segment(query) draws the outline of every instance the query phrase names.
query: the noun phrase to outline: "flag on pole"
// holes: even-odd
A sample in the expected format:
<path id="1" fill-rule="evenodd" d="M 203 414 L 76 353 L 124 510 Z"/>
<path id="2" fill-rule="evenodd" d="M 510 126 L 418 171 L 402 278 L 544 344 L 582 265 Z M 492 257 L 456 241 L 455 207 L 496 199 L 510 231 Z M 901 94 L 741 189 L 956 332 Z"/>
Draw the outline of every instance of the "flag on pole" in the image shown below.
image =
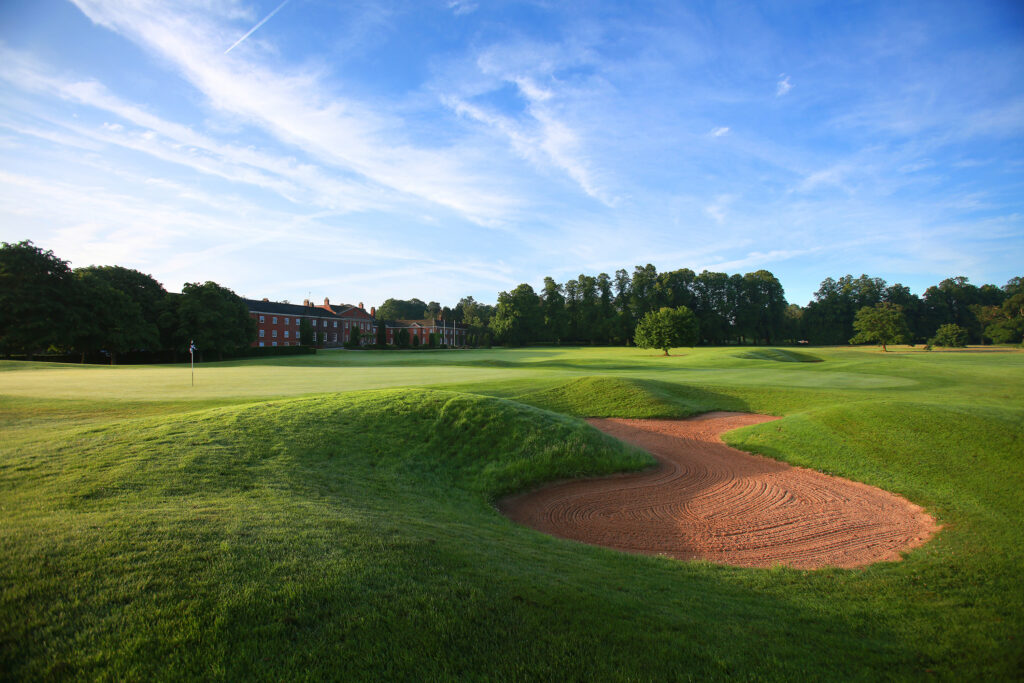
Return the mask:
<path id="1" fill-rule="evenodd" d="M 194 340 L 190 340 L 190 344 L 189 348 L 191 368 L 191 383 L 194 388 L 194 352 L 196 351 L 196 347 L 194 343 Z"/>

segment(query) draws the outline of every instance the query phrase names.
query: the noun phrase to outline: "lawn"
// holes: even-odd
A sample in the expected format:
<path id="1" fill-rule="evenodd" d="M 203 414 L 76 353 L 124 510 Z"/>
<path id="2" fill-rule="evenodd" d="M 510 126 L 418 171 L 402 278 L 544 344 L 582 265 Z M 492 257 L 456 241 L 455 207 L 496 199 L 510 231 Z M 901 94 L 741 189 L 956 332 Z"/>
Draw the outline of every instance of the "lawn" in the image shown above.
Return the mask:
<path id="1" fill-rule="evenodd" d="M 4 678 L 161 679 L 532 679 L 621 680 L 735 678 L 1021 678 L 1024 669 L 1024 352 L 934 353 L 896 346 L 890 354 L 871 349 L 679 349 L 667 358 L 639 349 L 565 348 L 414 352 L 338 352 L 197 366 L 195 388 L 187 366 L 89 367 L 0 362 L 0 673 Z M 548 537 L 505 520 L 491 504 L 499 496 L 547 481 L 647 467 L 650 457 L 592 430 L 580 417 L 683 417 L 716 408 L 784 415 L 783 419 L 728 434 L 727 441 L 744 449 L 886 488 L 924 506 L 944 528 L 902 561 L 853 570 L 746 569 L 625 554 Z"/>

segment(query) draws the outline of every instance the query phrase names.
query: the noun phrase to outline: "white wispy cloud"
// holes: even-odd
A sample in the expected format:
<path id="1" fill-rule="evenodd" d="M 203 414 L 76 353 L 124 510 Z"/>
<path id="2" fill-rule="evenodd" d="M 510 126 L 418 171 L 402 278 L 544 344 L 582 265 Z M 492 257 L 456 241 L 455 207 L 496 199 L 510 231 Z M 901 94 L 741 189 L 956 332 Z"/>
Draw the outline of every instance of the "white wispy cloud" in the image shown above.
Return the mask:
<path id="1" fill-rule="evenodd" d="M 449 0 L 447 7 L 452 10 L 455 15 L 463 15 L 471 13 L 478 9 L 478 4 L 470 0 Z"/>
<path id="2" fill-rule="evenodd" d="M 722 194 L 715 197 L 715 201 L 704 208 L 705 213 L 716 221 L 720 225 L 725 222 L 727 209 L 736 199 L 735 195 L 726 194 Z"/>
<path id="3" fill-rule="evenodd" d="M 218 109 L 256 125 L 285 144 L 296 146 L 322 163 L 338 169 L 357 174 L 374 183 L 449 208 L 481 224 L 492 225 L 519 202 L 466 166 L 464 150 L 419 147 L 407 140 L 400 122 L 359 102 L 341 97 L 320 73 L 309 70 L 280 71 L 255 61 L 236 59 L 237 54 L 225 55 L 214 49 L 229 29 L 222 23 L 215 23 L 207 7 L 181 9 L 153 0 L 102 2 L 95 0 L 73 0 L 92 21 L 116 31 L 166 59 Z"/>
<path id="4" fill-rule="evenodd" d="M 714 128 L 710 132 L 711 137 L 720 137 L 725 135 L 730 132 L 730 128 L 723 126 Z"/>
<path id="5" fill-rule="evenodd" d="M 776 85 L 776 96 L 780 97 L 788 93 L 793 87 L 790 81 L 790 77 L 785 74 L 780 74 L 779 79 Z"/>
<path id="6" fill-rule="evenodd" d="M 609 207 L 615 207 L 621 200 L 609 191 L 588 156 L 585 140 L 576 127 L 567 120 L 566 110 L 573 107 L 569 92 L 550 75 L 559 64 L 576 62 L 578 55 L 564 57 L 556 51 L 500 46 L 486 51 L 476 59 L 478 75 L 490 80 L 475 95 L 496 91 L 505 86 L 513 86 L 526 104 L 527 117 L 514 118 L 469 101 L 460 95 L 446 94 L 443 100 L 457 112 L 491 128 L 506 138 L 517 154 L 539 167 L 552 166 L 565 174 L 588 196 Z"/>

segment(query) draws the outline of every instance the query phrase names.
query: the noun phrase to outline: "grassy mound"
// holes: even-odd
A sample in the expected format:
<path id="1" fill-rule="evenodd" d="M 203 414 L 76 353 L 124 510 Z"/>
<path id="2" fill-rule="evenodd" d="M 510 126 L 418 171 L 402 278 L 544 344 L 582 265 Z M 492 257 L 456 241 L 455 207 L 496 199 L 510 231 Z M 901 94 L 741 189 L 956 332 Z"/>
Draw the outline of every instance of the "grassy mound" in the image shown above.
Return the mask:
<path id="1" fill-rule="evenodd" d="M 287 678 L 298 669 L 344 679 L 368 671 L 413 674 L 410 652 L 435 651 L 455 631 L 475 628 L 472 621 L 454 623 L 468 603 L 497 621 L 502 613 L 491 607 L 468 557 L 479 550 L 481 533 L 490 538 L 483 568 L 500 559 L 501 534 L 522 535 L 488 505 L 490 498 L 547 480 L 644 468 L 653 459 L 572 419 L 500 399 L 419 389 L 322 396 L 183 413 L 170 419 L 147 417 L 66 434 L 59 442 L 5 452 L 0 473 L 0 499 L 4 500 L 0 669 L 17 678 L 81 676 L 87 678 Z"/>
<path id="2" fill-rule="evenodd" d="M 823 359 L 808 353 L 799 352 L 788 349 L 770 348 L 764 349 L 757 349 L 735 354 L 736 358 L 756 360 L 767 360 L 781 362 L 822 362 Z"/>

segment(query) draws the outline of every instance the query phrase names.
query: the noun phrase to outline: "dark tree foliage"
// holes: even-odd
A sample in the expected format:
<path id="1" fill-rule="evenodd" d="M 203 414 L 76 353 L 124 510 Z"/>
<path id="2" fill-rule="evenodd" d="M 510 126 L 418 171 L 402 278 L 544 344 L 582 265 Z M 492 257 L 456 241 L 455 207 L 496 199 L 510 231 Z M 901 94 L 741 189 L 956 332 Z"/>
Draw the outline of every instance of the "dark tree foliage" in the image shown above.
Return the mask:
<path id="1" fill-rule="evenodd" d="M 70 347 L 82 353 L 83 363 L 87 353 L 101 351 L 109 353 L 111 364 L 116 364 L 118 355 L 133 350 L 153 350 L 160 347 L 159 329 L 155 321 L 147 320 L 140 305 L 123 289 L 112 284 L 108 271 L 101 268 L 83 268 L 74 271 L 78 318 L 78 322 L 72 334 Z M 154 313 L 159 314 L 159 300 L 156 300 Z"/>
<path id="2" fill-rule="evenodd" d="M 377 331 L 376 344 L 381 347 L 387 346 L 387 332 L 386 323 L 382 320 L 377 320 Z"/>
<path id="3" fill-rule="evenodd" d="M 196 283 L 185 284 L 177 305 L 178 339 L 194 341 L 200 353 L 215 353 L 219 359 L 223 359 L 223 354 L 244 348 L 256 339 L 256 322 L 251 318 L 244 302 L 231 290 L 211 281 L 202 284 Z"/>
<path id="4" fill-rule="evenodd" d="M 540 297 L 543 320 L 543 328 L 545 336 L 551 341 L 560 342 L 566 337 L 567 328 L 566 313 L 566 303 L 563 286 L 558 284 L 550 277 L 545 277 L 543 290 Z"/>
<path id="5" fill-rule="evenodd" d="M 0 244 L 0 352 L 6 356 L 12 353 L 24 353 L 30 358 L 52 346 L 69 346 L 70 336 L 79 320 L 74 297 L 74 282 L 68 264 L 49 251 L 45 251 L 26 240 L 15 244 L 5 243 Z"/>
<path id="6" fill-rule="evenodd" d="M 714 345 L 724 343 L 729 337 L 732 324 L 732 314 L 729 295 L 730 279 L 726 273 L 710 272 L 705 270 L 698 275 L 694 284 L 695 303 L 693 309 L 698 320 L 701 338 L 704 342 Z"/>
<path id="7" fill-rule="evenodd" d="M 942 324 L 954 324 L 966 330 L 969 342 L 981 343 L 982 339 L 982 325 L 975 313 L 975 306 L 1000 306 L 1006 297 L 1005 291 L 992 285 L 986 285 L 980 288 L 970 283 L 968 278 L 960 276 L 943 280 L 937 285 L 928 288 L 924 293 L 926 326 L 931 330 L 937 330 Z"/>
<path id="8" fill-rule="evenodd" d="M 397 345 L 404 348 L 410 346 L 410 336 L 409 332 L 407 328 L 401 327 L 398 331 L 396 337 L 396 341 Z"/>
<path id="9" fill-rule="evenodd" d="M 116 354 L 134 350 L 153 350 L 165 348 L 164 335 L 161 330 L 161 315 L 165 309 L 164 302 L 168 295 L 160 283 L 147 274 L 118 266 L 91 266 L 74 270 L 82 319 L 76 330 L 74 347 L 84 354 L 91 351 L 106 350 L 111 353 L 111 362 L 116 364 Z"/>
<path id="10" fill-rule="evenodd" d="M 614 305 L 614 295 L 612 289 L 612 281 L 608 274 L 600 273 L 596 279 L 598 308 L 598 319 L 600 323 L 596 341 L 603 343 L 610 343 L 614 340 L 616 332 L 616 313 Z"/>
<path id="11" fill-rule="evenodd" d="M 984 326 L 984 336 L 995 343 L 1021 343 L 1024 338 L 1024 278 L 1014 277 L 1002 288 L 1005 299 L 1000 305 L 977 305 L 972 309 L 980 323 Z"/>
<path id="12" fill-rule="evenodd" d="M 736 316 L 738 321 L 743 321 L 742 327 L 745 335 L 754 340 L 762 340 L 769 345 L 782 334 L 786 302 L 782 285 L 769 271 L 761 270 L 743 275 L 742 294 L 739 298 Z"/>
<path id="13" fill-rule="evenodd" d="M 815 300 L 808 305 L 803 316 L 806 336 L 814 344 L 844 344 L 855 334 L 853 324 L 856 312 L 865 306 L 874 306 L 883 300 L 886 284 L 881 278 L 872 278 L 866 275 L 855 278 L 851 275 L 847 275 L 837 280 L 826 278 L 815 295 Z"/>
<path id="14" fill-rule="evenodd" d="M 536 339 L 542 332 L 542 316 L 539 298 L 531 286 L 523 283 L 510 292 L 501 292 L 498 297 L 498 303 L 490 325 L 498 342 L 516 347 Z"/>
<path id="15" fill-rule="evenodd" d="M 415 320 L 423 318 L 427 309 L 428 304 L 416 298 L 409 300 L 401 300 L 389 298 L 376 310 L 376 317 L 385 320 Z"/>
<path id="16" fill-rule="evenodd" d="M 313 328 L 308 318 L 300 318 L 299 329 L 300 344 L 304 346 L 315 346 Z"/>

